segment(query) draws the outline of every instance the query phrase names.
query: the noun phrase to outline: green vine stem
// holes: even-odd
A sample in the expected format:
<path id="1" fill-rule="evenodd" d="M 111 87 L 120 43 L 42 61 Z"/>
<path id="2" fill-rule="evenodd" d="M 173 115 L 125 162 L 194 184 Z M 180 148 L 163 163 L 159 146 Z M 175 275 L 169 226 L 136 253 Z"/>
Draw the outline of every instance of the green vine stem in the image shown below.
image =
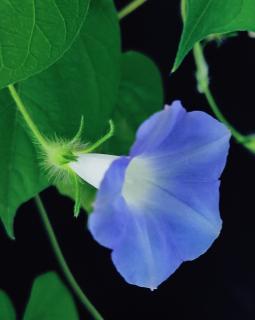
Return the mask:
<path id="1" fill-rule="evenodd" d="M 241 134 L 238 130 L 233 127 L 222 113 L 215 100 L 213 96 L 209 87 L 209 83 L 208 68 L 203 52 L 202 46 L 198 41 L 194 46 L 193 50 L 193 54 L 197 70 L 196 74 L 197 78 L 198 86 L 198 91 L 203 94 L 206 98 L 209 105 L 217 118 L 227 126 L 236 140 L 237 142 L 242 144 L 247 141 L 247 137 Z"/>
<path id="2" fill-rule="evenodd" d="M 209 69 L 204 55 L 202 46 L 198 41 L 193 48 L 193 54 L 196 66 L 196 75 L 198 91 L 204 95 L 210 107 L 219 121 L 223 123 L 228 127 L 236 141 L 251 151 L 250 143 L 251 137 L 242 134 L 235 128 L 230 123 L 222 113 L 214 98 L 209 86 Z M 187 7 L 186 6 L 186 0 L 181 0 L 181 14 L 183 22 L 185 23 Z"/>
<path id="3" fill-rule="evenodd" d="M 123 19 L 125 17 L 134 11 L 148 0 L 135 0 L 133 1 L 121 10 L 119 11 L 118 16 L 119 20 Z"/>
<path id="4" fill-rule="evenodd" d="M 47 232 L 49 240 L 51 244 L 56 257 L 59 264 L 65 276 L 67 281 L 74 292 L 78 298 L 89 312 L 93 318 L 93 319 L 98 320 L 103 320 L 103 318 L 94 306 L 83 292 L 75 279 L 68 266 L 66 262 L 57 240 L 53 229 L 42 201 L 38 194 L 35 198 L 35 202 L 41 217 L 43 223 Z"/>

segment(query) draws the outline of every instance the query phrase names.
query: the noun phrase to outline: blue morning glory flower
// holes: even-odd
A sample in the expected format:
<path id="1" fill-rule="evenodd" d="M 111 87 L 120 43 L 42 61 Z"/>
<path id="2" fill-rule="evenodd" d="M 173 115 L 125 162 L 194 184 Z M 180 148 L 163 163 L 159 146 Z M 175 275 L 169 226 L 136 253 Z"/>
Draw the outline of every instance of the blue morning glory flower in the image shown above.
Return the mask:
<path id="1" fill-rule="evenodd" d="M 99 188 L 94 206 L 94 212 L 90 215 L 88 227 L 94 238 L 102 245 L 112 250 L 112 260 L 118 271 L 128 283 L 147 288 L 154 289 L 164 281 L 185 261 L 193 260 L 208 250 L 220 232 L 222 224 L 219 211 L 219 178 L 225 165 L 229 147 L 230 132 L 224 125 L 205 113 L 200 111 L 188 112 L 182 107 L 180 102 L 176 101 L 170 106 L 152 116 L 142 124 L 138 130 L 135 142 L 131 149 L 129 156 L 123 156 L 119 157 L 108 155 L 89 154 L 80 156 L 77 162 L 71 164 L 72 168 L 83 178 L 95 186 Z"/>

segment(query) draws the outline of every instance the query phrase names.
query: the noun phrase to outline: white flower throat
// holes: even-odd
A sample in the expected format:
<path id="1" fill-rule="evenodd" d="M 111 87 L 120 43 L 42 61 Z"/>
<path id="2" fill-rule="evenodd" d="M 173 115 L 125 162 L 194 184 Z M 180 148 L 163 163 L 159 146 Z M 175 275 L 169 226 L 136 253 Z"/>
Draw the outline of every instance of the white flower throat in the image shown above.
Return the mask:
<path id="1" fill-rule="evenodd" d="M 142 202 L 148 198 L 148 194 L 150 187 L 150 178 L 152 171 L 148 162 L 142 158 L 135 157 L 137 158 L 132 159 L 126 170 L 124 183 L 122 189 L 122 194 L 128 204 L 133 205 L 138 205 Z M 119 158 L 118 156 L 109 155 L 105 154 L 99 154 L 92 153 L 88 154 L 83 154 L 79 156 L 77 162 L 71 162 L 69 165 L 81 178 L 93 186 L 98 189 L 103 179 L 106 172 L 109 168 L 113 161 Z"/>
<path id="2" fill-rule="evenodd" d="M 150 181 L 151 179 L 152 171 L 149 164 L 144 158 L 136 158 L 132 159 L 126 171 L 125 175 L 125 179 L 122 190 L 122 194 L 128 204 L 136 206 L 143 203 L 148 197 L 150 193 L 151 185 Z"/>
<path id="3" fill-rule="evenodd" d="M 79 156 L 77 161 L 69 163 L 69 166 L 84 180 L 93 186 L 98 189 L 99 188 L 105 174 L 108 169 L 114 160 L 118 159 L 120 157 L 116 156 L 103 154 L 90 153 L 88 154 L 83 154 Z"/>

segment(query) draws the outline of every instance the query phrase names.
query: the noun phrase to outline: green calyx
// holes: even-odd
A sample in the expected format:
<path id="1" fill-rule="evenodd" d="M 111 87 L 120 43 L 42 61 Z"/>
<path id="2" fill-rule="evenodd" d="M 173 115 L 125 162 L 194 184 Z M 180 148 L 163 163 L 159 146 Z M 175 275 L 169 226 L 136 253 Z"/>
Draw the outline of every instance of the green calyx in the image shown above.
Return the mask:
<path id="1" fill-rule="evenodd" d="M 60 177 L 61 178 L 65 177 L 65 173 L 70 173 L 71 169 L 68 165 L 70 162 L 77 161 L 79 152 L 85 147 L 81 142 L 81 137 L 84 125 L 84 120 L 82 115 L 79 128 L 75 136 L 70 140 L 68 140 L 56 137 L 53 139 L 45 139 L 46 143 L 43 147 L 42 145 L 43 164 L 44 168 L 49 172 L 50 178 L 56 179 Z"/>
<path id="2" fill-rule="evenodd" d="M 81 183 L 82 183 L 80 179 L 72 169 L 69 165 L 69 163 L 78 160 L 78 155 L 79 151 L 82 147 L 78 140 L 65 141 L 58 139 L 54 141 L 49 142 L 44 154 L 44 158 L 43 165 L 47 172 L 49 177 L 54 180 L 54 184 L 64 180 L 66 183 L 71 184 L 74 190 L 75 195 L 74 216 L 78 217 L 80 211 Z"/>
<path id="3" fill-rule="evenodd" d="M 79 141 L 69 141 L 58 138 L 56 138 L 53 140 L 46 139 L 47 143 L 46 147 L 42 148 L 41 151 L 42 166 L 46 172 L 49 178 L 55 183 L 56 183 L 60 180 L 66 179 L 70 180 L 70 178 L 73 174 L 71 167 L 69 165 L 70 162 L 77 161 L 79 152 L 79 150 L 83 147 Z"/>
<path id="4" fill-rule="evenodd" d="M 52 166 L 55 166 L 60 168 L 63 167 L 68 164 L 68 163 L 73 161 L 77 161 L 77 157 L 74 153 L 73 147 L 72 144 L 66 143 L 60 141 L 58 142 L 53 142 L 49 143 L 46 149 L 48 163 Z"/>
<path id="5" fill-rule="evenodd" d="M 114 132 L 114 125 L 111 119 L 109 122 L 109 130 L 105 135 L 95 142 L 91 144 L 89 143 L 85 145 L 81 143 L 81 136 L 83 129 L 84 121 L 82 116 L 79 129 L 77 133 L 72 140 L 69 141 L 57 138 L 53 141 L 48 140 L 44 149 L 46 158 L 49 165 L 50 166 L 58 167 L 59 169 L 63 168 L 65 169 L 67 164 L 73 161 L 77 161 L 78 155 L 92 152 L 113 136 Z"/>
<path id="6" fill-rule="evenodd" d="M 55 137 L 54 140 L 45 139 L 46 143 L 42 148 L 43 162 L 43 166 L 46 170 L 50 178 L 54 179 L 55 184 L 60 180 L 66 180 L 67 183 L 71 183 L 74 189 L 75 197 L 74 216 L 78 217 L 80 211 L 81 201 L 81 186 L 82 182 L 75 172 L 73 171 L 69 165 L 69 163 L 78 160 L 79 155 L 92 152 L 113 136 L 114 132 L 114 124 L 110 119 L 109 124 L 109 129 L 105 135 L 93 143 L 83 144 L 81 142 L 81 137 L 83 129 L 83 125 L 84 121 L 82 116 L 79 129 L 77 133 L 72 140 L 66 140 Z"/>
<path id="7" fill-rule="evenodd" d="M 112 120 L 109 120 L 109 129 L 107 133 L 102 137 L 94 143 L 92 144 L 90 144 L 84 148 L 80 150 L 80 154 L 89 153 L 93 151 L 98 148 L 113 136 L 114 134 L 115 129 L 114 124 Z"/>

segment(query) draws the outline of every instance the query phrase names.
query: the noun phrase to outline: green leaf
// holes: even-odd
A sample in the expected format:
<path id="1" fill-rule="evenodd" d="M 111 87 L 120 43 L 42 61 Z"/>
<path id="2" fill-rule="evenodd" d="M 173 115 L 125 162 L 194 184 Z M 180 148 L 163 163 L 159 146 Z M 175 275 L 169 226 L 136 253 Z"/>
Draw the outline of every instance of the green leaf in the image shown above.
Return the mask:
<path id="1" fill-rule="evenodd" d="M 52 272 L 49 272 L 35 279 L 32 289 L 29 301 L 26 308 L 23 320 L 33 320 L 37 319 L 44 320 L 74 320 L 79 319 L 75 304 L 71 294 L 56 274 Z"/>
<path id="2" fill-rule="evenodd" d="M 226 33 L 236 31 L 255 31 L 255 16 L 254 12 L 255 8 L 255 0 L 226 0 L 222 1 L 218 0 L 202 0 L 196 1 L 190 0 L 186 0 L 186 15 L 184 27 L 173 69 L 174 72 L 180 65 L 187 54 L 193 47 L 195 43 L 207 37 L 208 35 L 216 33 Z"/>
<path id="3" fill-rule="evenodd" d="M 78 33 L 84 21 L 88 8 L 90 0 L 72 0 L 74 1 L 62 0 L 2 0 L 0 3 L 0 89 L 12 83 L 15 83 L 45 69 L 58 60 L 71 45 Z"/>
<path id="4" fill-rule="evenodd" d="M 119 89 L 118 100 L 112 116 L 115 126 L 115 135 L 101 148 L 100 152 L 105 153 L 120 155 L 128 154 L 130 147 L 134 141 L 137 128 L 142 122 L 155 112 L 163 108 L 163 87 L 160 72 L 154 63 L 146 56 L 137 52 L 132 51 L 122 55 L 121 63 L 122 69 L 122 74 Z M 82 186 L 82 207 L 88 212 L 92 212 L 92 203 L 95 197 L 96 189 L 85 183 Z M 58 185 L 58 190 L 63 194 L 70 197 L 71 199 L 75 199 L 74 194 L 74 188 L 70 185 Z"/>
<path id="5" fill-rule="evenodd" d="M 4 291 L 0 290 L 0 319 L 7 320 L 15 320 L 16 318 L 16 314 L 14 308 L 10 299 L 6 293 Z"/>
<path id="6" fill-rule="evenodd" d="M 73 137 L 78 129 L 82 115 L 84 115 L 85 125 L 85 141 L 97 139 L 106 129 L 114 107 L 116 103 L 120 73 L 120 44 L 119 25 L 115 8 L 111 0 L 98 0 L 92 2 L 86 21 L 78 37 L 70 50 L 56 64 L 45 71 L 19 84 L 20 95 L 33 119 L 40 129 L 46 136 L 51 137 L 55 134 L 63 138 Z M 0 92 L 0 146 L 1 150 L 0 165 L 0 216 L 10 236 L 13 236 L 12 224 L 16 209 L 23 203 L 48 186 L 50 183 L 38 164 L 40 160 L 30 137 L 24 129 L 23 120 L 17 112 L 10 99 L 8 94 L 5 90 Z"/>
<path id="7" fill-rule="evenodd" d="M 114 137 L 110 139 L 107 148 L 109 153 L 120 154 L 128 154 L 130 148 L 135 139 L 135 134 L 137 129 L 142 122 L 154 113 L 163 108 L 163 86 L 160 73 L 156 65 L 146 56 L 140 53 L 131 51 L 122 55 L 122 78 L 119 91 L 119 97 L 117 105 L 114 111 L 113 120 L 116 128 Z"/>

